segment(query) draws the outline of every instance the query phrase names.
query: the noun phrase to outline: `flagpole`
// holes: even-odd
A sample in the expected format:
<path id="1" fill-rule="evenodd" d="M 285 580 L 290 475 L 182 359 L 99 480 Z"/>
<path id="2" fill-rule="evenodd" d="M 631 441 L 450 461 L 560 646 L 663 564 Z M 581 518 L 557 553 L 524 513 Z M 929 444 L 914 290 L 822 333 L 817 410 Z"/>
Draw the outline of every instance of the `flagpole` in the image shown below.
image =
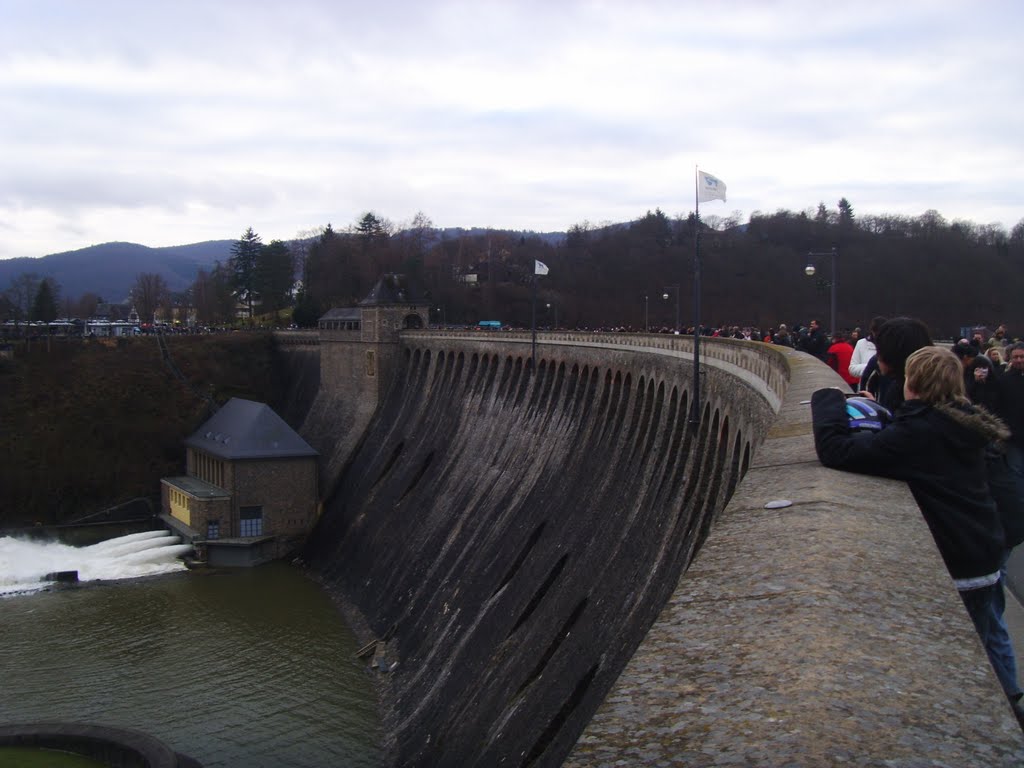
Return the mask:
<path id="1" fill-rule="evenodd" d="M 538 279 L 536 266 L 535 262 L 533 273 L 533 286 L 531 308 L 531 331 L 532 335 L 531 354 L 531 371 L 536 371 L 536 347 L 537 341 L 536 320 L 537 287 Z"/>
<path id="2" fill-rule="evenodd" d="M 693 396 L 689 421 L 694 433 L 698 429 L 700 421 L 700 399 L 699 352 L 701 330 L 700 326 L 701 306 L 700 218 L 699 213 L 699 184 L 696 165 L 695 168 L 695 225 L 694 274 L 694 330 L 693 353 Z"/>

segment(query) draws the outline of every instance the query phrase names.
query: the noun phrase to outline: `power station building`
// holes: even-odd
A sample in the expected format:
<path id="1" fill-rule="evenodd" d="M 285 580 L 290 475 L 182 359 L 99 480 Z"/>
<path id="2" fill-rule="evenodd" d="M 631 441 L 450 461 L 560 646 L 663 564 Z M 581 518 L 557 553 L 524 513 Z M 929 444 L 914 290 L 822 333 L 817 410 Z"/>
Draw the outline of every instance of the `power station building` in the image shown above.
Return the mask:
<path id="1" fill-rule="evenodd" d="M 318 499 L 317 453 L 266 404 L 234 397 L 186 440 L 186 476 L 162 478 L 162 510 L 166 523 L 195 546 L 210 565 L 252 565 L 289 554 L 310 530 L 316 518 Z"/>

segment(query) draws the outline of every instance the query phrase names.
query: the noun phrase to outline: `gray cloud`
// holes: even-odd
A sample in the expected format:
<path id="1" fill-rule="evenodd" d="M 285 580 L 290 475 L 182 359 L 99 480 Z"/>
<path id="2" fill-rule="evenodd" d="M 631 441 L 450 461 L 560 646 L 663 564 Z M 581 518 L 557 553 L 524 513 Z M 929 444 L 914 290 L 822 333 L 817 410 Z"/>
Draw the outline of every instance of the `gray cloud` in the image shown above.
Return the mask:
<path id="1" fill-rule="evenodd" d="M 692 209 L 693 169 L 698 164 L 728 182 L 730 198 L 722 213 L 806 209 L 847 196 L 859 212 L 916 215 L 933 207 L 948 217 L 1011 226 L 1024 215 L 1019 135 L 1024 124 L 1023 56 L 1016 38 L 1024 7 L 1000 0 L 970 7 L 954 2 L 862 3 L 848 7 L 796 2 L 679 3 L 385 2 L 370 5 L 319 0 L 152 4 L 118 1 L 8 0 L 0 33 L 0 226 L 5 231 L 0 256 L 39 255 L 118 238 L 156 245 L 236 235 L 249 224 L 270 239 L 331 222 L 343 226 L 370 208 L 398 221 L 424 210 L 439 225 L 556 229 L 579 222 L 629 219 L 657 206 L 674 216 Z"/>

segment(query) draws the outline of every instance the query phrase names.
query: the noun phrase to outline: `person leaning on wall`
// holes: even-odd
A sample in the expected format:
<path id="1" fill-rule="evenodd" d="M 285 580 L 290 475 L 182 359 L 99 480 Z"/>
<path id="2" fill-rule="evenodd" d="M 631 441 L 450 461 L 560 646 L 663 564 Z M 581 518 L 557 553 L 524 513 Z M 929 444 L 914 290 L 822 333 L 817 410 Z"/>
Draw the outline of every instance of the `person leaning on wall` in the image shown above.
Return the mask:
<path id="1" fill-rule="evenodd" d="M 879 431 L 855 431 L 850 428 L 845 393 L 836 388 L 816 390 L 811 401 L 815 446 L 820 461 L 827 467 L 906 481 L 984 646 L 990 662 L 1022 727 L 1024 716 L 1012 647 L 1009 660 L 997 637 L 999 632 L 998 599 L 1002 593 L 1001 568 L 1007 545 L 999 510 L 987 483 L 986 449 L 995 441 L 1005 441 L 1010 432 L 1000 420 L 969 402 L 965 395 L 962 364 L 950 350 L 926 345 L 908 356 L 902 368 L 902 401 L 890 424 Z"/>

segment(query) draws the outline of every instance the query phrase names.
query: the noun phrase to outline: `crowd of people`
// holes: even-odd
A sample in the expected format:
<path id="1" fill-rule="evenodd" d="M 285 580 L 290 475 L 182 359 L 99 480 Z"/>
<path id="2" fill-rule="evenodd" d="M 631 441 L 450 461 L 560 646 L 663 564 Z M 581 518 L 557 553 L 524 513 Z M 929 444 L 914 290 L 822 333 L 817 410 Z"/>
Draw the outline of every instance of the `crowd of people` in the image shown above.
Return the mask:
<path id="1" fill-rule="evenodd" d="M 1003 325 L 988 340 L 980 332 L 951 345 L 934 346 L 928 327 L 920 321 L 909 317 L 876 318 L 872 321 L 868 333 L 851 345 L 848 339 L 834 338 L 823 354 L 824 342 L 814 339 L 815 322 L 802 339 L 802 349 L 829 362 L 845 380 L 847 386 L 817 390 L 811 400 L 816 451 L 823 464 L 833 468 L 906 480 L 921 511 L 1015 715 L 1024 729 L 1024 703 L 1012 644 L 1004 615 L 1006 564 L 1012 550 L 1024 540 L 1024 342 L 1013 342 Z M 864 429 L 851 419 L 846 400 L 851 396 L 863 398 L 883 416 Z"/>

